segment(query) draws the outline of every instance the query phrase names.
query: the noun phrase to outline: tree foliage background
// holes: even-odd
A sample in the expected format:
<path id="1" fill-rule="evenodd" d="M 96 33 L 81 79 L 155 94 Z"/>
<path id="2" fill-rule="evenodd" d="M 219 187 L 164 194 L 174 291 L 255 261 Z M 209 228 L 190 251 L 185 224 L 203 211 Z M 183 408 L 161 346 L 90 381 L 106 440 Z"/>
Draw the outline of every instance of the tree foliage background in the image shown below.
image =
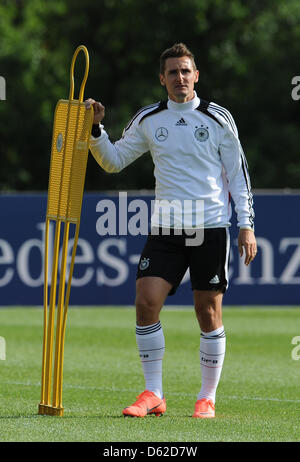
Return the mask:
<path id="1" fill-rule="evenodd" d="M 164 49 L 179 41 L 184 42 L 194 52 L 201 77 L 196 89 L 199 96 L 228 108 L 235 118 L 249 165 L 253 188 L 299 188 L 300 181 L 299 144 L 299 124 L 300 104 L 291 97 L 293 75 L 299 75 L 300 37 L 300 0 L 83 0 L 0 0 L 0 75 L 6 79 L 6 101 L 0 101 L 0 191 L 18 191 L 47 190 L 54 108 L 58 100 L 69 98 L 69 71 L 72 55 L 78 45 L 86 44 L 90 55 L 90 70 L 84 96 L 100 100 L 106 107 L 105 127 L 113 140 L 118 140 L 125 125 L 140 107 L 165 98 L 165 93 L 158 80 L 159 56 Z M 152 160 L 147 153 L 117 176 L 104 173 L 93 158 L 89 156 L 86 184 L 86 190 L 152 189 L 154 185 Z M 84 58 L 76 64 L 77 92 L 83 74 Z"/>

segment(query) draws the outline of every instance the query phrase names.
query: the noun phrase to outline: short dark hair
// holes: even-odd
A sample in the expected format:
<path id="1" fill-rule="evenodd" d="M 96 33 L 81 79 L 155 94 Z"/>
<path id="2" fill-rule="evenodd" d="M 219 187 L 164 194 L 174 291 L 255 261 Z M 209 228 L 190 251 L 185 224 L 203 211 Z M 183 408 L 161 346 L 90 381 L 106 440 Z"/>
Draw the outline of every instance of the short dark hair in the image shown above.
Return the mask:
<path id="1" fill-rule="evenodd" d="M 193 54 L 184 43 L 175 43 L 173 46 L 163 51 L 160 57 L 160 73 L 164 75 L 165 67 L 165 63 L 168 58 L 173 58 L 182 57 L 186 56 L 191 59 L 194 69 L 196 69 L 195 59 Z"/>

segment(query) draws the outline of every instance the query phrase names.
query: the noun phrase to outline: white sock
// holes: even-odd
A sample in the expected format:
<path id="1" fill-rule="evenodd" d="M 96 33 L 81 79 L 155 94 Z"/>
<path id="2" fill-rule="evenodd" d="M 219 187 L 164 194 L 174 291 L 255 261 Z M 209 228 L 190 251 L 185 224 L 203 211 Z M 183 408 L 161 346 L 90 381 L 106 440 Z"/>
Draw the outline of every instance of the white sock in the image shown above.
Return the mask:
<path id="1" fill-rule="evenodd" d="M 162 375 L 162 361 L 165 349 L 165 341 L 162 327 L 160 322 L 146 326 L 136 326 L 136 339 L 145 379 L 145 389 L 149 390 L 156 394 L 159 398 L 163 398 Z"/>
<path id="2" fill-rule="evenodd" d="M 221 374 L 225 354 L 226 340 L 224 326 L 223 326 L 213 331 L 208 333 L 201 332 L 200 345 L 200 361 L 202 380 L 201 385 L 201 389 L 198 395 L 197 400 L 205 398 L 210 399 L 215 403 L 216 392 Z"/>

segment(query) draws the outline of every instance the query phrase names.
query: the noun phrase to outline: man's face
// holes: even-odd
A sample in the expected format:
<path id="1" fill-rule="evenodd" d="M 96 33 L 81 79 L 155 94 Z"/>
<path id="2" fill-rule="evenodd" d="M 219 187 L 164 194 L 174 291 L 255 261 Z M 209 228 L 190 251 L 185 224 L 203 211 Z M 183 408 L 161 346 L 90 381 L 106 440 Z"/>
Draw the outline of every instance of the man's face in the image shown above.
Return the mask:
<path id="1" fill-rule="evenodd" d="M 184 103 L 194 98 L 194 84 L 198 81 L 199 71 L 194 69 L 191 59 L 188 57 L 180 57 L 178 58 L 167 58 L 165 65 L 165 69 L 164 74 L 160 74 L 160 81 L 163 86 L 166 86 L 167 92 L 170 99 L 178 103 Z"/>

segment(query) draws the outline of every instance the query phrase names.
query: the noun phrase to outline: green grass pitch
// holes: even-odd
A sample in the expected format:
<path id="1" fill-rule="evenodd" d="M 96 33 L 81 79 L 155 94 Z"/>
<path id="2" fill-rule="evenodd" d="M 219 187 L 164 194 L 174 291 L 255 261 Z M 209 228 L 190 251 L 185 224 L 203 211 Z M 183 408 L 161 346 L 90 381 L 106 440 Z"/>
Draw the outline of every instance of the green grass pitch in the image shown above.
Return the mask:
<path id="1" fill-rule="evenodd" d="M 6 359 L 0 361 L 0 441 L 20 442 L 55 441 L 70 442 L 74 441 L 89 442 L 243 442 L 300 441 L 300 360 L 293 359 L 293 338 L 300 335 L 300 308 L 275 308 L 261 307 L 251 308 L 225 307 L 223 319 L 227 337 L 227 350 L 216 402 L 216 418 L 209 420 L 191 419 L 194 405 L 201 381 L 199 361 L 199 328 L 192 308 L 178 309 L 164 308 L 161 317 L 166 343 L 166 349 L 163 366 L 164 376 L 164 391 L 167 401 L 167 411 L 162 418 L 151 416 L 141 419 L 124 418 L 121 413 L 122 409 L 133 402 L 135 398 L 144 388 L 144 381 L 135 343 L 135 310 L 130 307 L 77 308 L 69 307 L 65 349 L 63 403 L 65 410 L 65 417 L 38 416 L 37 411 L 40 398 L 42 332 L 43 313 L 41 308 L 0 308 L 0 336 L 6 339 Z"/>

